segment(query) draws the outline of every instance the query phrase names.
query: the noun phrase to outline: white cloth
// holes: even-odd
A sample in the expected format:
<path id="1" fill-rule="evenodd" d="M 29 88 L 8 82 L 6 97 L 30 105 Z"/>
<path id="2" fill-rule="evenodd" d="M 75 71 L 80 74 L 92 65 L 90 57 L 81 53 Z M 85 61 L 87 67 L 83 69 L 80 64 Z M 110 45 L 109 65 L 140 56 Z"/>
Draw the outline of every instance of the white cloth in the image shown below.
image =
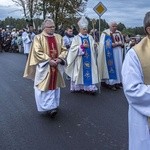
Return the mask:
<path id="1" fill-rule="evenodd" d="M 17 35 L 18 35 L 16 31 L 12 31 L 11 34 L 12 37 L 17 37 Z"/>
<path id="2" fill-rule="evenodd" d="M 80 20 L 79 19 L 78 24 L 79 28 L 88 28 L 88 20 L 84 17 L 86 16 L 82 16 Z"/>
<path id="3" fill-rule="evenodd" d="M 70 91 L 78 91 L 82 90 L 87 91 L 96 91 L 99 89 L 95 86 L 97 85 L 93 85 L 85 86 L 82 84 L 78 84 L 76 85 L 72 80 L 70 83 Z"/>
<path id="4" fill-rule="evenodd" d="M 40 84 L 42 81 L 43 83 L 43 81 L 47 76 L 49 74 L 50 70 L 49 60 L 47 61 L 43 61 L 45 62 L 39 63 L 40 64 L 36 65 L 36 69 L 35 76 L 33 80 L 34 80 L 34 86 L 36 86 Z M 61 75 L 63 76 L 65 69 L 66 65 L 57 64 L 59 65 L 57 67 Z"/>
<path id="5" fill-rule="evenodd" d="M 34 38 L 35 35 L 32 31 L 32 33 L 29 37 L 29 33 L 25 32 L 23 32 L 22 35 L 22 39 L 24 50 L 24 54 L 28 54 L 30 50 L 32 42 Z"/>
<path id="6" fill-rule="evenodd" d="M 55 90 L 41 91 L 41 90 L 37 88 L 37 85 L 44 80 L 49 72 L 50 68 L 49 65 L 49 61 L 45 61 L 45 62 L 40 63 L 36 66 L 36 70 L 34 82 L 35 97 L 37 108 L 38 111 L 41 112 L 48 111 L 50 110 L 58 107 L 60 102 L 60 88 L 58 88 Z M 62 66 L 61 68 L 59 63 L 58 68 L 59 69 L 61 74 L 63 74 Z"/>
<path id="7" fill-rule="evenodd" d="M 34 81 L 34 86 L 38 85 L 40 83 L 46 78 L 48 73 L 49 73 L 50 68 L 49 64 L 49 60 L 47 61 L 43 61 L 45 62 L 39 63 L 36 67 L 36 71 Z"/>
<path id="8" fill-rule="evenodd" d="M 66 46 L 68 45 L 71 46 L 72 41 L 74 37 L 69 37 L 65 35 L 63 38 L 63 45 Z M 69 50 L 69 49 L 68 48 L 68 50 Z"/>
<path id="9" fill-rule="evenodd" d="M 44 112 L 54 109 L 58 107 L 60 102 L 60 88 L 56 89 L 57 90 L 42 91 L 40 90 L 36 87 L 34 87 L 35 93 L 35 97 L 37 108 L 38 111 L 40 112 Z"/>
<path id="10" fill-rule="evenodd" d="M 130 49 L 126 55 L 123 65 L 122 69 L 122 73 L 124 92 L 129 104 L 128 120 L 129 122 L 129 150 L 150 150 L 150 133 L 148 121 L 148 115 L 150 118 L 150 85 L 145 85 L 144 83 L 144 79 L 142 70 L 140 62 L 134 50 Z"/>

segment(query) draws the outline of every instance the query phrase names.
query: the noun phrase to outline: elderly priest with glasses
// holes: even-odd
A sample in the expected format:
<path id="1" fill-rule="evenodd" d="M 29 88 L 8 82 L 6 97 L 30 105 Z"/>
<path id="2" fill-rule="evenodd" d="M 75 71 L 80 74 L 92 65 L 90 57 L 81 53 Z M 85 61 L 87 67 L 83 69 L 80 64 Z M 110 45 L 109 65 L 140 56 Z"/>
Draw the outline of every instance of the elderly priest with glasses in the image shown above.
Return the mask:
<path id="1" fill-rule="evenodd" d="M 36 100 L 37 110 L 40 112 L 49 114 L 51 118 L 54 118 L 57 113 L 60 101 L 60 89 L 61 87 L 65 87 L 62 70 L 63 70 L 63 65 L 65 65 L 65 58 L 67 54 L 67 51 L 65 47 L 63 47 L 62 42 L 62 37 L 59 35 L 54 33 L 55 29 L 55 25 L 53 21 L 54 20 L 47 18 L 43 23 L 43 32 L 40 34 L 35 36 L 27 62 L 24 74 L 24 77 L 35 80 L 34 81 L 35 99 Z"/>

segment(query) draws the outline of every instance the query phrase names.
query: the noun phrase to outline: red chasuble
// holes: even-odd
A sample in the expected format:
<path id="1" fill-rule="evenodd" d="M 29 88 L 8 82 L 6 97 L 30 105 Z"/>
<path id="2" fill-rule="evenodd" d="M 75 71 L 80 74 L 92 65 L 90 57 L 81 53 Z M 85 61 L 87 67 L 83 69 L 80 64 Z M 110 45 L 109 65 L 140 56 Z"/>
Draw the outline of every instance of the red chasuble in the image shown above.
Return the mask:
<path id="1" fill-rule="evenodd" d="M 55 37 L 54 36 L 52 37 L 47 37 L 49 49 L 50 58 L 53 59 L 59 58 L 58 57 L 58 51 Z M 49 90 L 55 90 L 56 89 L 57 77 L 58 70 L 57 67 L 50 67 L 50 79 Z"/>

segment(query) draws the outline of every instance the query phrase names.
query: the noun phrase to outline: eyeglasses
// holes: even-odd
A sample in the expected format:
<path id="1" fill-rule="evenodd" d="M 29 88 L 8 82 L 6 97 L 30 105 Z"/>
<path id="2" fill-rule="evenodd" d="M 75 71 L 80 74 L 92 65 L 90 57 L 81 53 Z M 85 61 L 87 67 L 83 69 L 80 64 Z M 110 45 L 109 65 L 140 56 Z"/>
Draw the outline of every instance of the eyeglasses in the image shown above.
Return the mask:
<path id="1" fill-rule="evenodd" d="M 44 28 L 55 28 L 55 26 L 47 26 Z"/>
<path id="2" fill-rule="evenodd" d="M 87 28 L 83 28 L 83 30 L 89 30 Z"/>

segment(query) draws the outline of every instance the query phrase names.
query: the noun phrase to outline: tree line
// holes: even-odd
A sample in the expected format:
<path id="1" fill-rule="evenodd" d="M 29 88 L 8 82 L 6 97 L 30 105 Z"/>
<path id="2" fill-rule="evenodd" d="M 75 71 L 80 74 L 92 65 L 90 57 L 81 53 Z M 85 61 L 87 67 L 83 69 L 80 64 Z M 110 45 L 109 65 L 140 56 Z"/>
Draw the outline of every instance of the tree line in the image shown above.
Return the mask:
<path id="1" fill-rule="evenodd" d="M 27 23 L 27 20 L 23 18 L 19 19 L 21 18 L 6 17 L 8 18 L 3 19 L 5 20 L 0 20 L 0 27 L 5 28 L 6 28 L 9 24 L 10 28 L 14 28 L 21 29 L 25 28 Z M 126 27 L 124 24 L 120 23 L 118 25 L 118 30 L 122 32 L 125 36 L 126 35 L 134 36 L 138 34 L 140 35 L 144 35 L 145 34 L 144 31 L 143 27 L 127 28 Z M 68 26 L 74 25 L 78 29 L 77 23 L 79 19 L 79 18 L 74 19 L 74 21 L 70 23 L 68 23 L 70 19 L 71 18 L 67 19 L 66 20 L 62 27 L 64 29 Z M 40 27 L 43 21 L 43 19 L 36 18 L 35 17 L 34 22 L 36 29 L 38 29 L 39 25 Z M 106 21 L 102 19 L 101 22 L 101 26 L 100 31 L 102 32 L 103 30 L 108 28 L 109 27 L 107 22 Z M 91 21 L 88 17 L 89 23 L 89 30 L 93 29 L 92 19 Z M 94 28 L 98 30 L 99 28 L 99 20 L 96 20 L 96 24 L 95 24 Z"/>

